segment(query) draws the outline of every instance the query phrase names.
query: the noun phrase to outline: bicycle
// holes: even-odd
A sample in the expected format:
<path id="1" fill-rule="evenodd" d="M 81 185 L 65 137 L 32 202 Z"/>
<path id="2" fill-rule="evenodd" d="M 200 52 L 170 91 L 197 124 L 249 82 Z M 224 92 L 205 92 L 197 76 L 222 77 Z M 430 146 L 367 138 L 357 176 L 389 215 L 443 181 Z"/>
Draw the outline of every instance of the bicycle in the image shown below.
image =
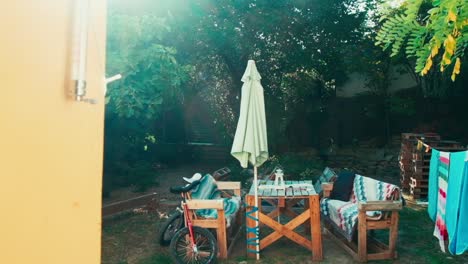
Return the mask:
<path id="1" fill-rule="evenodd" d="M 185 227 L 185 223 L 184 219 L 183 210 L 179 207 L 177 207 L 174 212 L 169 217 L 160 229 L 159 236 L 159 244 L 162 246 L 169 246 L 171 241 L 174 236 L 181 228 Z"/>
<path id="2" fill-rule="evenodd" d="M 204 264 L 213 263 L 216 259 L 218 250 L 216 238 L 213 235 L 208 229 L 193 226 L 192 222 L 188 216 L 188 207 L 186 202 L 188 198 L 188 193 L 195 187 L 200 184 L 200 179 L 184 186 L 172 187 L 170 189 L 171 193 L 180 194 L 182 198 L 182 211 L 180 217 L 173 217 L 172 222 L 168 221 L 170 226 L 174 219 L 182 219 L 185 224 L 185 227 L 178 229 L 172 238 L 170 244 L 170 251 L 172 256 L 176 262 L 181 264 L 190 263 L 197 263 Z M 163 235 L 166 233 L 164 229 Z M 173 232 L 176 229 L 172 229 Z"/>
<path id="3" fill-rule="evenodd" d="M 177 231 L 184 227 L 185 227 L 185 223 L 184 219 L 183 210 L 178 206 L 175 210 L 169 217 L 165 223 L 161 226 L 159 233 L 159 242 L 161 246 L 169 246 L 172 239 Z M 195 181 L 200 181 L 204 176 L 196 172 L 191 178 L 187 178 L 183 177 L 184 181 L 190 184 Z"/>

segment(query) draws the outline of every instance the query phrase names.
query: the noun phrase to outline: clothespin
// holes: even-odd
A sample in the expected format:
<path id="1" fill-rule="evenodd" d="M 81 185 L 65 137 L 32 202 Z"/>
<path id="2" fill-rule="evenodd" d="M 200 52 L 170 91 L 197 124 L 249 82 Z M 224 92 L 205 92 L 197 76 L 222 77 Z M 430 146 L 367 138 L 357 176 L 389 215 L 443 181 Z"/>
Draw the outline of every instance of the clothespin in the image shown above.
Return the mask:
<path id="1" fill-rule="evenodd" d="M 416 149 L 418 150 L 418 151 L 422 149 L 423 144 L 421 140 L 419 138 L 418 140 Z"/>
<path id="2" fill-rule="evenodd" d="M 422 147 L 425 147 L 425 152 L 428 153 L 431 149 L 431 147 L 423 142 L 421 139 L 418 139 L 417 148 L 418 151 L 422 149 Z"/>
<path id="3" fill-rule="evenodd" d="M 431 149 L 431 147 L 429 145 L 425 144 L 426 149 L 425 152 L 428 153 Z"/>

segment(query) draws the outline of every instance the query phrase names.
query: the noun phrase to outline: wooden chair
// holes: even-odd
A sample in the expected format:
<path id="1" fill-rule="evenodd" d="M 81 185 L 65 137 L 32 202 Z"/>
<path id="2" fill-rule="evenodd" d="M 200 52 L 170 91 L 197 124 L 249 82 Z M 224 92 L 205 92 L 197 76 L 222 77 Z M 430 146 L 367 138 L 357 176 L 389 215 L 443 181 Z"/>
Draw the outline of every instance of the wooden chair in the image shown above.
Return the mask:
<path id="1" fill-rule="evenodd" d="M 396 244 L 398 235 L 399 212 L 402 208 L 402 203 L 400 199 L 400 194 L 398 188 L 392 200 L 368 201 L 363 202 L 357 201 L 356 211 L 358 211 L 357 232 L 357 238 L 353 236 L 353 241 L 349 241 L 330 218 L 322 216 L 326 233 L 336 242 L 355 258 L 358 262 L 364 262 L 371 260 L 393 259 L 397 258 Z M 387 245 L 371 236 L 372 231 L 379 229 L 389 229 L 389 239 Z M 331 192 L 333 189 L 333 183 L 322 184 L 324 198 L 330 197 Z M 372 219 L 365 213 L 369 211 L 382 211 L 381 219 L 375 220 Z M 374 251 L 370 254 L 368 250 Z"/>
<path id="2" fill-rule="evenodd" d="M 242 211 L 243 209 L 242 202 L 240 202 L 240 207 L 229 228 L 227 228 L 227 223 L 224 201 L 223 199 L 215 199 L 211 200 L 205 199 L 191 199 L 186 202 L 190 212 L 189 216 L 194 226 L 197 226 L 205 228 L 212 228 L 216 230 L 219 251 L 218 256 L 222 259 L 226 259 L 228 255 L 228 252 L 231 252 L 232 246 L 239 235 L 242 223 Z M 234 196 L 241 197 L 241 182 L 216 181 L 217 187 L 222 193 L 222 196 L 228 198 Z M 218 217 L 216 219 L 208 218 L 201 218 L 195 211 L 201 209 L 216 209 Z M 228 249 L 228 240 L 230 241 L 229 250 Z"/>

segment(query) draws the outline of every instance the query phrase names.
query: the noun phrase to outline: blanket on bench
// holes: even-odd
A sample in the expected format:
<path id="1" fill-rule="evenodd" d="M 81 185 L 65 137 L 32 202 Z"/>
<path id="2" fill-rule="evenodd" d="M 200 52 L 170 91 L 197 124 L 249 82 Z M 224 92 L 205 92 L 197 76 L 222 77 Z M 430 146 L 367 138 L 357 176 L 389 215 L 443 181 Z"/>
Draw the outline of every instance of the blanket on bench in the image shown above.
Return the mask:
<path id="1" fill-rule="evenodd" d="M 232 221 L 235 217 L 238 210 L 239 210 L 240 206 L 241 197 L 234 196 L 230 198 L 223 198 L 220 191 L 217 186 L 215 179 L 209 174 L 206 174 L 202 179 L 200 183 L 191 193 L 192 199 L 208 199 L 212 200 L 217 199 L 223 199 L 223 204 L 225 213 L 226 221 L 226 226 L 229 227 Z M 218 213 L 216 209 L 200 209 L 195 211 L 198 217 L 206 218 L 217 219 Z"/>
<path id="2" fill-rule="evenodd" d="M 353 190 L 349 201 L 345 201 L 323 198 L 320 203 L 321 211 L 322 215 L 330 219 L 333 225 L 350 241 L 351 241 L 357 227 L 358 213 L 358 202 L 363 201 L 373 201 L 392 200 L 399 199 L 397 194 L 399 189 L 397 186 L 370 178 L 359 175 L 356 174 L 353 184 Z M 382 216 L 382 212 L 378 211 L 368 211 L 367 214 L 368 219 L 375 220 L 379 220 Z"/>

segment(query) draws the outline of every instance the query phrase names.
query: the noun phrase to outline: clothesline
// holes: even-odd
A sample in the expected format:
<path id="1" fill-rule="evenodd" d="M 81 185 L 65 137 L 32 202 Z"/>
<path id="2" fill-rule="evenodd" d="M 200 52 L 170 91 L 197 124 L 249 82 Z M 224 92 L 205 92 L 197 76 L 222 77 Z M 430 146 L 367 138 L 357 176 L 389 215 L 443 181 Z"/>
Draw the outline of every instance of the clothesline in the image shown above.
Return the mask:
<path id="1" fill-rule="evenodd" d="M 417 150 L 421 150 L 424 146 L 426 148 L 425 151 L 426 153 L 430 151 L 432 149 L 437 149 L 433 147 L 428 144 L 423 142 L 421 139 L 416 139 L 418 140 L 417 149 Z M 465 159 L 465 161 L 468 161 L 468 151 Z"/>

